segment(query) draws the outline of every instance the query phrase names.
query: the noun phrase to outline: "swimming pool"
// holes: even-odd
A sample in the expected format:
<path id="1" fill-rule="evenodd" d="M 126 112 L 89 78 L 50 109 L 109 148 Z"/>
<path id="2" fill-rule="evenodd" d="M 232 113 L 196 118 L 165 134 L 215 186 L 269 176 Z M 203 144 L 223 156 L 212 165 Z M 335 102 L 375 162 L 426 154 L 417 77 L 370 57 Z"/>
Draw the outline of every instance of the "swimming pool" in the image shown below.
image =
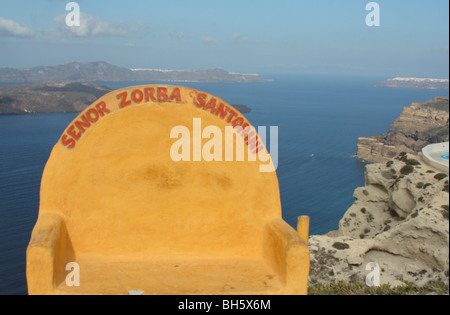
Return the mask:
<path id="1" fill-rule="evenodd" d="M 449 142 L 445 142 L 443 143 L 432 144 L 427 146 L 422 149 L 422 155 L 426 163 L 444 172 L 449 173 Z"/>

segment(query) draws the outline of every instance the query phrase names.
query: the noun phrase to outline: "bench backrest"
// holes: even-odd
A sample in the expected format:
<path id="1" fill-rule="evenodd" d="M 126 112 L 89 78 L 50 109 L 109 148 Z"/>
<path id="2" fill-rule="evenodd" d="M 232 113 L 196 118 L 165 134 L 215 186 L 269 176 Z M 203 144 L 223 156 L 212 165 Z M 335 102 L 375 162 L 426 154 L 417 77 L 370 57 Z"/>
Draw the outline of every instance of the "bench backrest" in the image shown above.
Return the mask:
<path id="1" fill-rule="evenodd" d="M 111 92 L 92 104 L 69 125 L 53 149 L 42 178 L 40 213 L 49 212 L 60 214 L 64 219 L 71 244 L 76 254 L 97 254 L 127 258 L 130 254 L 136 259 L 199 256 L 211 257 L 237 255 L 251 256 L 260 253 L 264 227 L 268 221 L 282 217 L 278 183 L 275 172 L 261 172 L 261 165 L 270 163 L 250 158 L 257 149 L 267 152 L 261 141 L 252 141 L 254 134 L 240 133 L 245 142 L 245 161 L 237 161 L 236 153 L 240 144 L 239 134 L 233 137 L 234 153 L 233 161 L 226 161 L 230 142 L 226 134 L 231 127 L 246 127 L 250 124 L 241 113 L 222 100 L 207 93 L 183 87 L 148 85 L 127 88 Z M 222 155 L 222 161 L 204 161 L 216 157 Z M 218 144 L 223 144 L 220 154 Z M 249 146 L 252 154 L 246 153 Z"/>

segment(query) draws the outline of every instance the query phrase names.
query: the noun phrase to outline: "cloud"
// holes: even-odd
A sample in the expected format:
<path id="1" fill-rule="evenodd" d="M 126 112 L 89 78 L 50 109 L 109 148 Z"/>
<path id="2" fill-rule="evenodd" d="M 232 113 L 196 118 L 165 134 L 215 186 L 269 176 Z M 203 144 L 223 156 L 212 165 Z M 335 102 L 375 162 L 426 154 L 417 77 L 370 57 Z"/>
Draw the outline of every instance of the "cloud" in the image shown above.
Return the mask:
<path id="1" fill-rule="evenodd" d="M 233 34 L 231 38 L 232 43 L 237 44 L 249 43 L 249 39 L 242 34 L 241 32 L 236 32 L 238 33 Z"/>
<path id="2" fill-rule="evenodd" d="M 132 28 L 132 32 L 141 32 L 148 33 L 152 31 L 152 23 L 148 21 L 137 20 L 136 22 L 136 26 L 133 30 Z"/>
<path id="3" fill-rule="evenodd" d="M 192 37 L 192 35 L 188 33 L 182 32 L 183 31 L 175 32 L 169 31 L 169 36 L 174 39 L 181 40 L 190 37 Z"/>
<path id="4" fill-rule="evenodd" d="M 22 24 L 22 25 L 14 21 L 6 19 L 0 17 L 0 37 L 31 37 L 35 36 L 36 33 L 31 29 L 27 26 Z"/>
<path id="5" fill-rule="evenodd" d="M 202 39 L 203 42 L 206 43 L 215 43 L 217 42 L 215 38 L 211 36 L 204 36 Z"/>
<path id="6" fill-rule="evenodd" d="M 89 37 L 112 36 L 123 36 L 127 34 L 126 30 L 120 25 L 112 25 L 109 23 L 100 19 L 101 18 L 94 18 L 92 15 L 82 12 L 80 14 L 80 26 L 66 26 L 66 14 L 62 14 L 55 17 L 54 21 L 58 26 L 60 31 L 66 34 L 69 34 L 76 37 Z"/>
<path id="7" fill-rule="evenodd" d="M 177 32 L 175 35 L 177 39 L 182 39 L 186 37 L 187 36 L 188 36 L 186 33 L 182 32 Z"/>

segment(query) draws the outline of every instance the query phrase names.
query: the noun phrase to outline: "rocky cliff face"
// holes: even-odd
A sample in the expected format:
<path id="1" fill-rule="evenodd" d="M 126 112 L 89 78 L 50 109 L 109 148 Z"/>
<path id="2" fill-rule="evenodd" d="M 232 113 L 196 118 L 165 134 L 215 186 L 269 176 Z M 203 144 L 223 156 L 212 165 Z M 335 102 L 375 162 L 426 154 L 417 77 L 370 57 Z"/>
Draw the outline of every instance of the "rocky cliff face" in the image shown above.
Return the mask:
<path id="1" fill-rule="evenodd" d="M 367 137 L 359 137 L 357 145 L 357 157 L 364 160 L 372 162 L 384 162 L 402 152 L 416 154 L 420 152 L 422 148 L 429 144 L 449 141 L 449 97 L 436 97 L 430 101 L 423 103 L 414 103 L 409 107 L 405 108 L 398 119 L 389 127 L 389 133 Z"/>
<path id="2" fill-rule="evenodd" d="M 338 230 L 322 236 L 311 236 L 309 240 L 311 255 L 310 285 L 319 284 L 327 284 L 334 281 L 364 282 L 367 275 L 366 266 L 373 261 L 381 267 L 380 279 L 382 284 L 401 285 L 400 279 L 412 282 L 420 286 L 438 283 L 448 285 L 449 281 L 449 185 L 448 176 L 428 166 L 418 157 L 403 153 L 386 163 L 368 165 L 366 169 L 366 186 L 355 190 L 354 196 L 356 201 L 348 210 L 340 222 Z"/>

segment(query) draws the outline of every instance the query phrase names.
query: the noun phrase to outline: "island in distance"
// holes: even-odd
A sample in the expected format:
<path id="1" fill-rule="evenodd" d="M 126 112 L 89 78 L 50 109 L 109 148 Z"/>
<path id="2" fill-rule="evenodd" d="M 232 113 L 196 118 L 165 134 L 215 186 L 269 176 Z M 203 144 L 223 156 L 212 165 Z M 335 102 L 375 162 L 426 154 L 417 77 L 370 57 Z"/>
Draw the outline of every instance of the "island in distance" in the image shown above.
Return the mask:
<path id="1" fill-rule="evenodd" d="M 67 82 L 65 83 L 37 83 L 30 85 L 17 85 L 0 87 L 0 115 L 16 115 L 38 113 L 74 113 L 83 111 L 88 106 L 104 95 L 113 90 L 103 85 L 99 85 L 91 83 L 73 82 Z M 238 105 L 231 105 L 244 114 L 252 111 L 248 106 L 240 104 Z"/>
<path id="2" fill-rule="evenodd" d="M 376 86 L 381 87 L 387 87 L 408 88 L 431 89 L 449 90 L 449 80 L 447 79 L 418 78 L 410 77 L 397 77 L 395 78 L 389 79 L 385 81 L 382 81 L 376 84 Z"/>
<path id="3" fill-rule="evenodd" d="M 109 82 L 132 81 L 163 82 L 194 82 L 217 83 L 245 83 L 264 82 L 269 81 L 256 74 L 242 74 L 234 72 L 230 72 L 219 68 L 209 69 L 187 70 L 134 69 L 129 69 L 112 65 L 102 61 L 87 63 L 73 62 L 61 65 L 51 66 L 43 66 L 19 69 L 13 68 L 0 68 L 0 83 L 26 83 L 49 82 L 91 82 L 100 81 Z"/>

